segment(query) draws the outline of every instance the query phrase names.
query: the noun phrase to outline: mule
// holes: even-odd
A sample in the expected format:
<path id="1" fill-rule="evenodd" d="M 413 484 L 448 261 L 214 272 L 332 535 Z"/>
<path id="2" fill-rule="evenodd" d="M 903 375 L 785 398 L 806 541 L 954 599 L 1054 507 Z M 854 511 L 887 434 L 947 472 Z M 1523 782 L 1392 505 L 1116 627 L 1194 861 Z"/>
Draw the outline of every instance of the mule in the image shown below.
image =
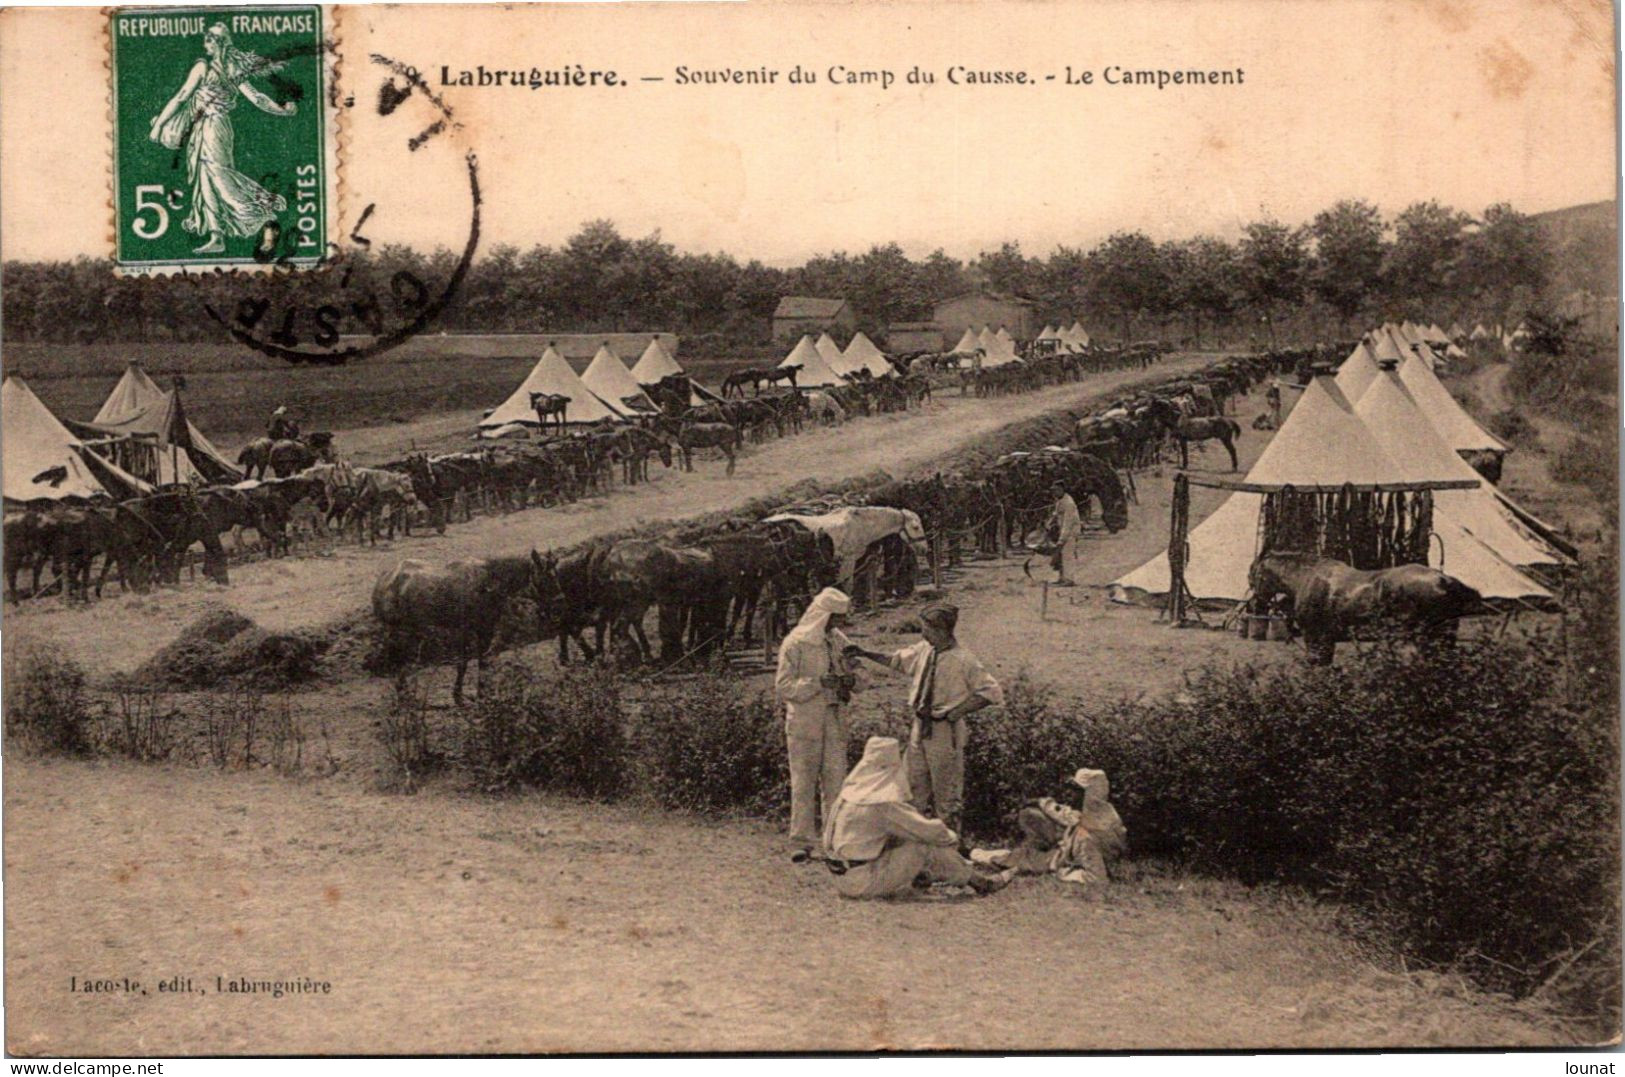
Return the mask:
<path id="1" fill-rule="evenodd" d="M 1188 454 L 1189 443 L 1210 440 L 1219 440 L 1229 454 L 1231 464 L 1230 471 L 1236 471 L 1240 465 L 1234 443 L 1241 435 L 1241 425 L 1229 417 L 1215 416 L 1194 418 L 1183 415 L 1175 404 L 1163 398 L 1155 398 L 1149 406 L 1149 413 L 1173 435 L 1179 444 L 1182 469 L 1189 469 Z"/>
<path id="2" fill-rule="evenodd" d="M 1337 642 L 1353 639 L 1356 633 L 1380 627 L 1412 631 L 1437 639 L 1454 640 L 1458 619 L 1482 611 L 1483 601 L 1480 592 L 1437 569 L 1421 565 L 1405 565 L 1379 570 L 1357 570 L 1340 561 L 1307 552 L 1277 551 L 1261 556 L 1250 569 L 1253 594 L 1267 601 L 1280 593 L 1287 595 L 1292 617 L 1302 634 L 1311 665 L 1331 664 Z"/>
<path id="3" fill-rule="evenodd" d="M 498 649 L 497 633 L 507 603 L 531 589 L 532 561 L 527 555 L 452 562 L 439 569 L 417 559 L 406 559 L 384 570 L 376 580 L 372 595 L 373 612 L 384 629 L 387 649 L 397 659 L 420 657 L 425 644 L 437 637 L 451 640 L 456 670 L 452 700 L 460 706 L 468 663 L 473 658 L 481 682 L 491 653 Z"/>

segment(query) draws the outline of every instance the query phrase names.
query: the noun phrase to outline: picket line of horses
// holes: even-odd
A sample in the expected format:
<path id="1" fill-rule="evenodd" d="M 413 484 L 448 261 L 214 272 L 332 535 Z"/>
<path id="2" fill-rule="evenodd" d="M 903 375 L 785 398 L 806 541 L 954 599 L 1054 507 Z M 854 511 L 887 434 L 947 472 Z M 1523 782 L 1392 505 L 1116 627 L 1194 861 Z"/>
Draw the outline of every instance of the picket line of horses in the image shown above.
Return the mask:
<path id="1" fill-rule="evenodd" d="M 708 656 L 737 642 L 770 644 L 783 633 L 812 593 L 831 583 L 848 589 L 860 606 L 910 594 L 926 561 L 948 568 L 972 551 L 996 556 L 1028 541 L 1052 510 L 1054 483 L 1062 483 L 1087 515 L 1113 533 L 1127 525 L 1132 486 L 1114 463 L 1090 448 L 1073 445 L 1010 452 L 986 464 L 926 479 L 894 481 L 845 495 L 832 495 L 698 530 L 677 530 L 658 539 L 597 540 L 567 550 L 433 564 L 410 558 L 383 570 L 374 586 L 373 609 L 393 661 L 407 661 L 430 650 L 450 656 L 457 666 L 453 695 L 460 700 L 469 661 L 481 668 L 505 643 L 501 627 L 514 599 L 529 600 L 539 638 L 557 638 L 559 662 L 568 664 L 574 650 L 587 660 L 613 660 L 661 668 Z M 1244 392 L 1284 360 L 1260 356 L 1222 361 L 1197 374 L 1168 379 L 1137 394 L 1134 399 L 1178 397 L 1194 382 L 1230 393 Z M 651 610 L 656 614 L 658 649 L 651 644 L 643 625 Z"/>
<path id="2" fill-rule="evenodd" d="M 967 378 L 975 373 L 972 355 L 913 354 L 894 361 L 899 375 L 877 379 L 860 371 L 844 385 L 808 391 L 794 389 L 795 368 L 737 372 L 724 387 L 737 396 L 693 407 L 694 383 L 678 374 L 646 389 L 661 411 L 629 423 L 617 422 L 532 441 L 440 454 L 415 453 L 377 467 L 354 466 L 339 459 L 331 432 L 313 432 L 298 438 L 257 438 L 238 453 L 246 479 L 233 485 L 161 487 L 152 494 L 118 501 L 105 498 L 8 507 L 4 523 L 7 599 L 16 605 L 24 596 L 18 577 L 28 577 L 27 598 L 57 593 L 70 602 L 100 597 L 110 577 L 124 590 L 142 593 L 157 584 L 178 585 L 183 571 L 197 574 L 191 551 L 201 546 L 203 575 L 229 585 L 229 560 L 247 556 L 244 534 L 255 531 L 263 557 L 287 556 L 300 549 L 324 549 L 352 534 L 359 544 L 427 525 L 440 534 L 453 519 L 470 520 L 475 510 L 503 512 L 565 503 L 610 490 L 617 477 L 627 486 L 647 480 L 650 457 L 692 471 L 695 453 L 710 448 L 724 456 L 730 476 L 744 444 L 799 432 L 807 425 L 918 407 L 931 399 L 934 372 L 966 365 Z M 1033 355 L 1020 367 L 1022 391 L 1155 357 L 1143 349 L 1098 349 L 1089 354 Z M 558 402 L 534 401 L 545 430 L 549 406 L 562 415 Z M 762 394 L 761 384 L 787 380 L 792 388 Z M 744 400 L 742 386 L 752 384 L 757 395 Z"/>

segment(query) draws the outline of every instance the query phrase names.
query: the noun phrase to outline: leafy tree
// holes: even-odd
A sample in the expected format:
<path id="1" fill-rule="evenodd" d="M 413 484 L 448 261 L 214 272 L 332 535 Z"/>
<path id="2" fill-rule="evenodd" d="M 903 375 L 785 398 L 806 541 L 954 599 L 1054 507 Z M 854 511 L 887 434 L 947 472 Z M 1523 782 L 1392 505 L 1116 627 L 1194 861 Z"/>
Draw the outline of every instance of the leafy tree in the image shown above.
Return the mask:
<path id="1" fill-rule="evenodd" d="M 1385 270 L 1385 286 L 1391 310 L 1403 315 L 1422 317 L 1445 302 L 1452 293 L 1465 229 L 1470 222 L 1468 215 L 1431 200 L 1410 205 L 1397 216 L 1394 223 L 1395 238 Z"/>
<path id="2" fill-rule="evenodd" d="M 993 291 L 1019 296 L 1028 296 L 1033 291 L 1036 277 L 1035 268 L 1022 253 L 1019 243 L 1006 241 L 997 250 L 981 252 L 972 267 Z"/>
<path id="3" fill-rule="evenodd" d="M 1362 200 L 1344 200 L 1317 214 L 1308 228 L 1315 245 L 1315 254 L 1310 273 L 1310 286 L 1318 296 L 1338 313 L 1346 332 L 1348 322 L 1370 301 L 1380 284 L 1384 251 L 1382 218 L 1377 208 Z"/>
<path id="4" fill-rule="evenodd" d="M 1456 279 L 1463 296 L 1478 309 L 1492 309 L 1507 317 L 1515 296 L 1522 290 L 1525 295 L 1542 291 L 1548 282 L 1551 258 L 1539 225 L 1530 217 L 1515 210 L 1508 204 L 1500 203 L 1486 209 L 1481 223 L 1462 239 Z"/>
<path id="5" fill-rule="evenodd" d="M 1265 322 L 1271 346 L 1275 343 L 1275 314 L 1282 305 L 1296 304 L 1303 299 L 1308 272 L 1308 256 L 1305 234 L 1302 229 L 1293 229 L 1270 217 L 1246 226 L 1238 251 L 1238 260 L 1245 299 L 1259 313 Z"/>
<path id="6" fill-rule="evenodd" d="M 1164 307 L 1169 285 L 1165 267 L 1155 243 L 1141 232 L 1118 232 L 1091 250 L 1086 259 L 1089 272 L 1089 289 L 1092 307 L 1119 324 L 1121 337 L 1125 342 L 1132 339 L 1132 322 L 1141 312 L 1160 312 Z"/>

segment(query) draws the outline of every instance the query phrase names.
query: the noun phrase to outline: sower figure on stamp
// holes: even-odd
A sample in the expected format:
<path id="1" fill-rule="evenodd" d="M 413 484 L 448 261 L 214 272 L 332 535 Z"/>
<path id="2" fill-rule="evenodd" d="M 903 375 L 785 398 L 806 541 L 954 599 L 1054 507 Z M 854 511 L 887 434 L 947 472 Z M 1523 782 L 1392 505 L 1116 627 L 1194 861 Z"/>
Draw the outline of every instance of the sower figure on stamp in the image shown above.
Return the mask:
<path id="1" fill-rule="evenodd" d="M 840 707 L 849 700 L 854 678 L 846 669 L 846 653 L 854 647 L 840 629 L 851 606 L 849 596 L 835 588 L 826 588 L 814 598 L 798 623 L 780 644 L 775 682 L 776 693 L 786 707 L 786 735 L 791 788 L 790 838 L 798 861 L 807 859 L 819 842 L 819 806 L 826 821 L 846 775 L 847 730 Z"/>
<path id="2" fill-rule="evenodd" d="M 191 189 L 190 210 L 181 224 L 185 231 L 208 238 L 194 253 L 224 253 L 224 237 L 252 237 L 288 207 L 285 199 L 236 169 L 234 128 L 229 113 L 235 109 L 239 92 L 265 114 L 292 117 L 298 110 L 294 100 L 280 105 L 247 80 L 280 71 L 282 64 L 236 48 L 224 23 L 215 23 L 203 34 L 204 57 L 195 62 L 182 86 L 152 120 L 149 138 L 171 149 L 181 149 L 184 140 L 188 182 Z"/>
<path id="3" fill-rule="evenodd" d="M 929 810 L 956 832 L 960 831 L 965 749 L 968 735 L 965 718 L 980 709 L 1004 703 L 1002 687 L 975 655 L 956 641 L 957 607 L 940 603 L 921 614 L 923 640 L 887 655 L 854 647 L 851 652 L 912 677 L 910 708 L 913 719 L 905 763 L 914 803 L 921 811 Z"/>

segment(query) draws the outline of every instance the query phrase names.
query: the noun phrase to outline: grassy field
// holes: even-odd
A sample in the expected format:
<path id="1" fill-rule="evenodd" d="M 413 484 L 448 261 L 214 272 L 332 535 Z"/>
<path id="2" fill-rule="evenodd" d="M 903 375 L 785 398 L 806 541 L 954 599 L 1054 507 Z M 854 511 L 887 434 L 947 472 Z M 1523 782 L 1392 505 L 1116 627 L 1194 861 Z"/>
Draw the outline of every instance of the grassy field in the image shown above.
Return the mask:
<path id="1" fill-rule="evenodd" d="M 346 366 L 318 367 L 282 363 L 238 345 L 188 344 L 63 345 L 30 343 L 5 345 L 4 370 L 22 376 L 56 415 L 83 421 L 92 418 L 130 360 L 139 359 L 162 386 L 177 374 L 186 377 L 184 399 L 189 417 L 210 437 L 229 445 L 263 432 L 273 407 L 287 404 L 306 430 L 361 427 L 407 421 L 431 413 L 496 407 L 517 386 L 534 363 L 534 358 L 397 358 L 387 353 Z M 729 371 L 753 360 L 712 357 L 685 360 L 690 373 L 704 383 L 714 385 Z"/>

